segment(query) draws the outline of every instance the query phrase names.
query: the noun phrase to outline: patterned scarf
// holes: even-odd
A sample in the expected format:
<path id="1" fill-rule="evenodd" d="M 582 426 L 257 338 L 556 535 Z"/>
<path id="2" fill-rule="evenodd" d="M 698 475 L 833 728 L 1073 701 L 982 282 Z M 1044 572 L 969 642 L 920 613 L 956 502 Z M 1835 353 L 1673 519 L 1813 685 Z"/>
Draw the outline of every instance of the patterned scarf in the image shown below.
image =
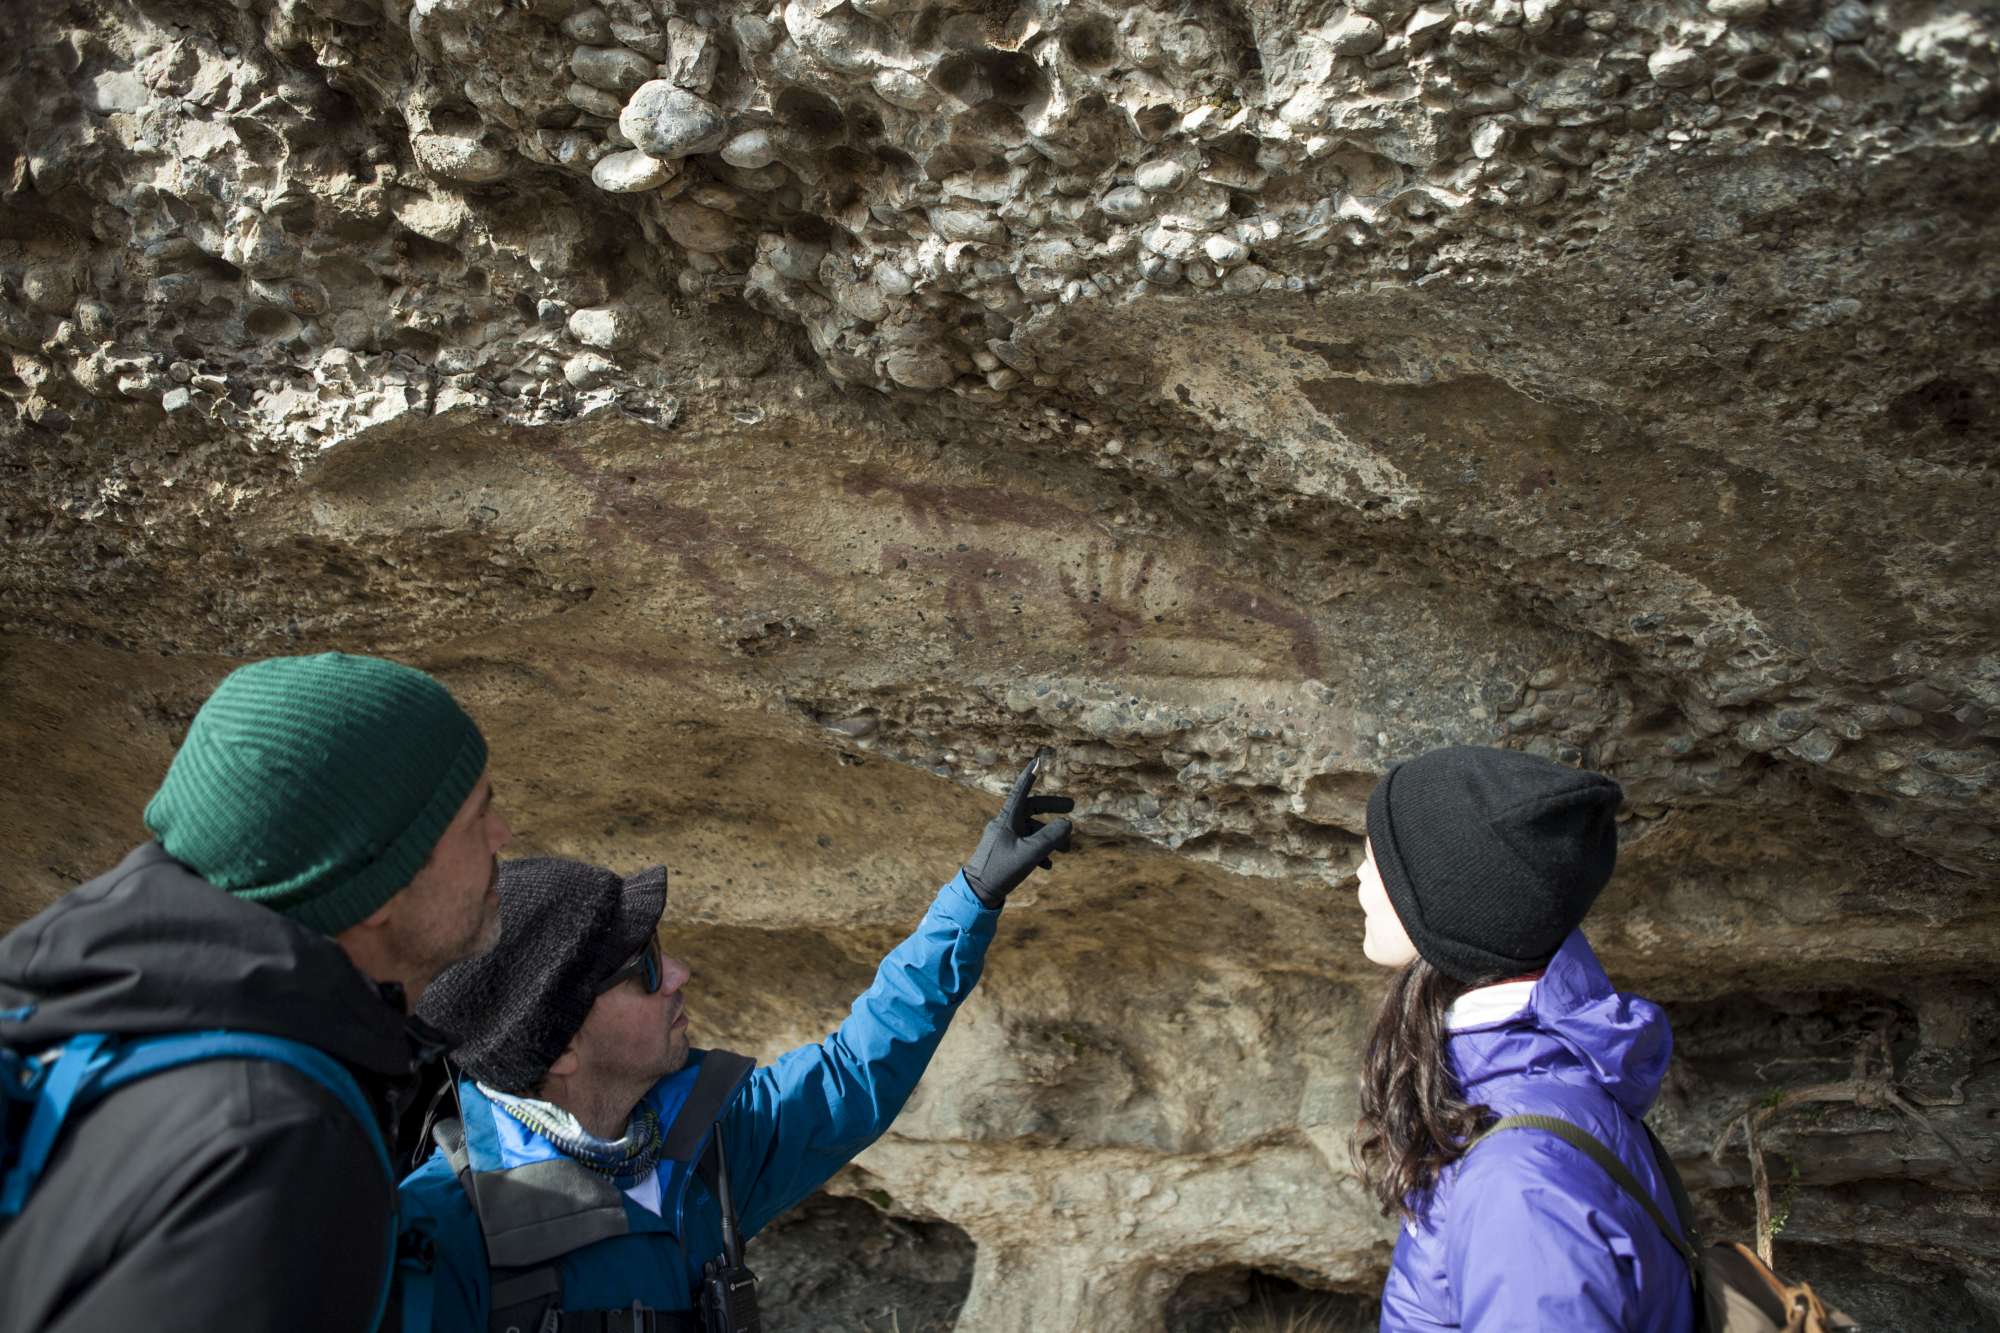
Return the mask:
<path id="1" fill-rule="evenodd" d="M 632 1188 L 655 1170 L 663 1144 L 661 1121 L 651 1104 L 643 1099 L 636 1108 L 624 1136 L 616 1140 L 601 1139 L 588 1132 L 570 1112 L 547 1101 L 507 1094 L 479 1083 L 479 1090 L 526 1129 L 552 1143 L 559 1151 L 594 1172 L 604 1176 L 622 1190 Z"/>

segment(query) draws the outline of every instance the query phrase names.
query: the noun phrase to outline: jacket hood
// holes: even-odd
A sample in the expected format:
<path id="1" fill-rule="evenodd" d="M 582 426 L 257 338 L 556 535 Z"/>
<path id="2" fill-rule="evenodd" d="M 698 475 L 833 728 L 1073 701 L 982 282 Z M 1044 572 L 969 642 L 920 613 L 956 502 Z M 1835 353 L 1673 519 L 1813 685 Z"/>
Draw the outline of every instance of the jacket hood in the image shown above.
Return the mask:
<path id="1" fill-rule="evenodd" d="M 1597 1085 L 1634 1116 L 1643 1116 L 1660 1090 L 1672 1053 L 1671 1027 L 1664 1011 L 1648 1000 L 1616 991 L 1580 930 L 1571 933 L 1534 986 L 1525 1008 L 1504 1019 L 1451 1032 L 1449 1057 L 1469 1100 L 1475 1103 L 1503 1095 L 1504 1085 L 1513 1079 L 1552 1078 L 1567 1082 L 1586 1080 Z"/>
<path id="2" fill-rule="evenodd" d="M 305 1042 L 357 1068 L 388 1076 L 410 1075 L 430 1052 L 432 1033 L 403 1014 L 400 987 L 378 986 L 358 970 L 332 939 L 210 886 L 154 842 L 135 849 L 115 869 L 81 886 L 0 940 L 0 1039 L 31 1048 L 95 1030 L 130 1035 L 223 1027 L 265 1033 Z"/>

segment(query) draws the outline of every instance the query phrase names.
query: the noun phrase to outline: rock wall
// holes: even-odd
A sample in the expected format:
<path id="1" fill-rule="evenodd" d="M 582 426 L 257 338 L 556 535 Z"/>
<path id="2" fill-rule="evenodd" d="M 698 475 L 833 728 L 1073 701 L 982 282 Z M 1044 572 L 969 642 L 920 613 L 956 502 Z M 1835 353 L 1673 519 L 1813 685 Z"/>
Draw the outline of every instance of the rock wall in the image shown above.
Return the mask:
<path id="1" fill-rule="evenodd" d="M 836 1186 L 906 1216 L 956 1225 L 977 1245 L 962 1328 L 1153 1328 L 1187 1284 L 1249 1270 L 1349 1293 L 1378 1283 L 1392 1236 L 1347 1173 L 1356 1046 L 1374 994 L 1351 890 L 1366 792 L 1387 763 L 1446 741 L 1500 742 L 1613 771 L 1629 791 L 1620 873 L 1591 930 L 1614 975 L 1673 1008 L 1681 1052 L 1658 1120 L 1718 1224 L 1748 1233 L 1748 1165 L 1731 1121 L 1786 1100 L 1762 1126 L 1783 1217 L 1780 1255 L 1885 1327 L 1966 1329 L 2000 1322 L 2000 1064 L 1991 973 L 2000 959 L 2000 694 L 1995 537 L 1997 23 L 1983 5 L 1801 0 L 1409 0 L 719 4 L 470 0 L 75 0 L 12 11 L 0 60 L 0 513 L 0 806 L 8 922 L 114 859 L 205 691 L 242 657 L 333 646 L 401 655 L 444 677 L 486 726 L 520 848 L 674 868 L 671 942 L 694 962 L 703 1038 L 769 1053 L 824 1031 L 967 848 L 1011 768 L 1048 744 L 1054 784 L 1080 798 L 1082 850 L 1012 907 L 985 981 L 906 1116 Z"/>

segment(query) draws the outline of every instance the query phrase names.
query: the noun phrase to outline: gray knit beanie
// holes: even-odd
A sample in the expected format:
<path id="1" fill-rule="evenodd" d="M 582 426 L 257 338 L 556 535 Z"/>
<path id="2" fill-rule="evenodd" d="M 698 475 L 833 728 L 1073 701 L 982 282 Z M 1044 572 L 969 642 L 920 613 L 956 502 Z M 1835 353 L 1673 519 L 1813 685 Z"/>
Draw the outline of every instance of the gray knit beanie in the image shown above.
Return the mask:
<path id="1" fill-rule="evenodd" d="M 502 936 L 490 952 L 455 964 L 432 981 L 420 1000 L 417 1014 L 455 1039 L 452 1058 L 468 1075 L 504 1093 L 531 1095 L 588 1017 L 603 981 L 637 954 L 656 930 L 666 902 L 667 871 L 659 865 L 624 879 L 611 870 L 560 858 L 530 858 L 502 863 L 498 879 Z"/>

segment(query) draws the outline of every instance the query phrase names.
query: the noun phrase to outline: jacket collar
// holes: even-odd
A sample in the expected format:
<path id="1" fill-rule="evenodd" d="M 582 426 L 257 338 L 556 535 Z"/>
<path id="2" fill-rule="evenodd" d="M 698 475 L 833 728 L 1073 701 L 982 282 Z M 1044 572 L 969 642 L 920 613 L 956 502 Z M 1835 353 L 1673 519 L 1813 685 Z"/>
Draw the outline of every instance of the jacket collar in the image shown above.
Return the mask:
<path id="1" fill-rule="evenodd" d="M 1507 1012 L 1476 1015 L 1484 1021 L 1452 1026 L 1448 1055 L 1470 1100 L 1492 1095 L 1498 1084 L 1534 1076 L 1596 1084 L 1634 1115 L 1643 1115 L 1658 1093 L 1672 1055 L 1671 1027 L 1662 1009 L 1642 998 L 1616 991 L 1580 930 L 1569 935 L 1539 981 L 1488 988 L 1509 993 L 1495 997 L 1493 1007 Z M 1523 1006 L 1510 1006 L 1513 986 L 1530 985 Z"/>
<path id="2" fill-rule="evenodd" d="M 399 987 L 380 987 L 357 969 L 335 941 L 270 910 L 216 889 L 154 842 L 137 847 L 117 867 L 72 891 L 0 941 L 0 1009 L 21 1015 L 5 1027 L 7 1040 L 21 1045 L 50 1044 L 81 1032 L 104 1031 L 126 1036 L 217 1027 L 262 1032 L 302 1041 L 361 1071 L 389 1078 L 409 1077 L 442 1046 L 439 1033 L 406 1014 Z"/>
<path id="3" fill-rule="evenodd" d="M 470 1123 L 476 1116 L 490 1122 L 494 1132 L 490 1135 L 468 1133 L 468 1147 L 476 1137 L 484 1154 L 476 1152 L 472 1159 L 476 1170 L 503 1170 L 533 1162 L 549 1160 L 563 1155 L 555 1144 L 508 1113 L 470 1079 L 461 1084 L 461 1100 L 465 1118 Z M 659 1116 L 663 1134 L 670 1135 L 700 1075 L 700 1065 L 691 1059 L 690 1064 L 654 1086 L 644 1097 Z M 672 1156 L 663 1150 L 662 1161 Z"/>
<path id="4" fill-rule="evenodd" d="M 661 1206 L 657 1216 L 627 1199 L 614 1183 L 569 1158 L 500 1109 L 469 1078 L 459 1084 L 462 1119 L 439 1124 L 436 1139 L 457 1172 L 477 1214 L 491 1263 L 497 1267 L 520 1267 L 546 1263 L 589 1244 L 632 1232 L 665 1230 L 683 1234 L 682 1208 L 688 1180 L 712 1129 L 749 1076 L 753 1061 L 729 1051 L 692 1052 L 689 1065 L 655 1086 L 647 1095 L 660 1111 L 665 1134 L 660 1162 Z"/>

